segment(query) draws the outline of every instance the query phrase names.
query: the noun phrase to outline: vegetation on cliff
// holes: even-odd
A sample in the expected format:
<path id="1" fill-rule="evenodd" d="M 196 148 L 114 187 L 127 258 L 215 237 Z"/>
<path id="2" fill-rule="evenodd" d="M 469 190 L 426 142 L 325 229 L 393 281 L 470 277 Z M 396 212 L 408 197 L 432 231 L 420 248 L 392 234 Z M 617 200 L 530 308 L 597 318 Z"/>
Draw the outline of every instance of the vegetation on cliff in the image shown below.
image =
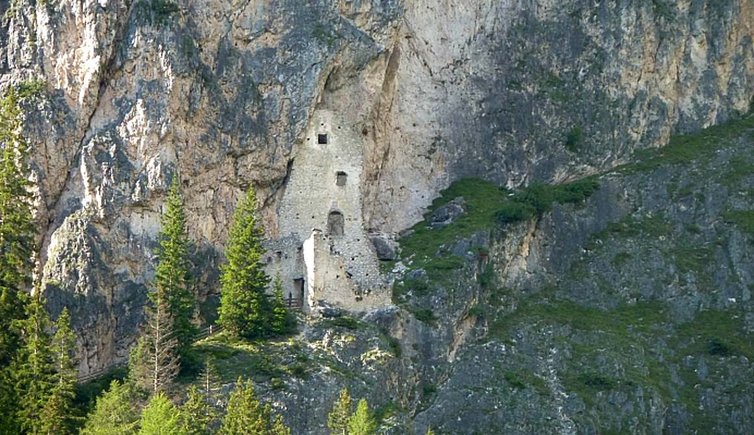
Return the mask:
<path id="1" fill-rule="evenodd" d="M 283 301 L 281 287 L 278 283 L 274 288 L 273 297 L 268 294 L 270 279 L 265 272 L 262 259 L 264 252 L 261 242 L 264 232 L 256 217 L 256 196 L 253 188 L 249 188 L 245 197 L 241 199 L 235 213 L 227 242 L 226 255 L 227 263 L 222 267 L 221 288 L 221 298 L 218 323 L 235 336 L 252 339 L 284 334 L 292 330 L 293 325 Z"/>

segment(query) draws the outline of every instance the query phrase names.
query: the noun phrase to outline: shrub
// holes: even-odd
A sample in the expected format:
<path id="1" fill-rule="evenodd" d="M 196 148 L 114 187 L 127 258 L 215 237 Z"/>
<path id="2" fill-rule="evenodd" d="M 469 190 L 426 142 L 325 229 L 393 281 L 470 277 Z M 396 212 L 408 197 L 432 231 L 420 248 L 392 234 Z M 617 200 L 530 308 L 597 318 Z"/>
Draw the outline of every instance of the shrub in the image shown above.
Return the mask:
<path id="1" fill-rule="evenodd" d="M 427 323 L 433 323 L 437 320 L 435 316 L 431 309 L 422 308 L 424 309 L 416 309 L 412 310 L 412 313 L 416 319 L 422 322 Z"/>
<path id="2" fill-rule="evenodd" d="M 531 218 L 535 212 L 534 208 L 526 204 L 515 202 L 509 202 L 503 204 L 496 215 L 498 221 L 502 224 L 507 224 L 525 220 Z"/>
<path id="3" fill-rule="evenodd" d="M 565 145 L 566 149 L 572 152 L 576 152 L 581 144 L 583 140 L 583 133 L 580 127 L 576 126 L 569 131 L 566 136 Z"/>
<path id="4" fill-rule="evenodd" d="M 713 338 L 708 341 L 707 347 L 707 354 L 714 356 L 729 356 L 735 353 L 733 348 L 729 345 L 721 340 L 717 338 Z"/>

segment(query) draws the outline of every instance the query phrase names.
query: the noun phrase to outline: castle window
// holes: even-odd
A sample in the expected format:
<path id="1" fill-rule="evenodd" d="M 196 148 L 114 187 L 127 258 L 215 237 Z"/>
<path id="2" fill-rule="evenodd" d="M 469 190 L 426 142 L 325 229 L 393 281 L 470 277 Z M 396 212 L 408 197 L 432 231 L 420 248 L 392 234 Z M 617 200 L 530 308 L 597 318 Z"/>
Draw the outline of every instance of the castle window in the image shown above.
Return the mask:
<path id="1" fill-rule="evenodd" d="M 318 134 L 318 144 L 323 145 L 324 145 L 328 143 L 328 135 L 326 134 Z"/>
<path id="2" fill-rule="evenodd" d="M 339 186 L 345 186 L 347 179 L 347 175 L 346 173 L 342 171 L 338 171 L 337 173 L 336 171 L 336 185 Z"/>
<path id="3" fill-rule="evenodd" d="M 329 234 L 335 236 L 340 236 L 344 235 L 344 217 L 342 213 L 337 211 L 333 211 L 328 215 L 328 219 L 327 226 Z"/>

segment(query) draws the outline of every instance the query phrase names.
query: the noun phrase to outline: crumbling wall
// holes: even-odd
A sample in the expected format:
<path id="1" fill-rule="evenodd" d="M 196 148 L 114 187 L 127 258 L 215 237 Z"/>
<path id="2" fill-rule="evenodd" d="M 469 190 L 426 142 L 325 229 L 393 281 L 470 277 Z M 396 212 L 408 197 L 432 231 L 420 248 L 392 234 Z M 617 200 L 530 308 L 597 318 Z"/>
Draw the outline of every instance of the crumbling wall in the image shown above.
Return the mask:
<path id="1" fill-rule="evenodd" d="M 361 178 L 363 163 L 363 136 L 357 126 L 347 123 L 343 116 L 331 110 L 320 108 L 315 111 L 307 128 L 304 141 L 298 146 L 278 209 L 278 230 L 282 238 L 270 243 L 268 274 L 281 276 L 285 295 L 297 296 L 296 280 L 305 279 L 308 308 L 321 301 L 352 310 L 363 311 L 388 302 L 389 298 L 377 297 L 363 298 L 368 293 L 387 293 L 386 285 L 379 272 L 377 255 L 367 233 L 362 216 Z M 310 260 L 303 261 L 303 243 L 311 235 L 316 238 Z"/>

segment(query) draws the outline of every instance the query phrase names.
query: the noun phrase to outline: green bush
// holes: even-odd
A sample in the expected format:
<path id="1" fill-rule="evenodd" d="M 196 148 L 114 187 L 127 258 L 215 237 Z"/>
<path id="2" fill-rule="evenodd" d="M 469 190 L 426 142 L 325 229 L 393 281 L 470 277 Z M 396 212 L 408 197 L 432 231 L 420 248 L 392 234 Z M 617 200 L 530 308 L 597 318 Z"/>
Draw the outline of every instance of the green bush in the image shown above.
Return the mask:
<path id="1" fill-rule="evenodd" d="M 568 132 L 566 136 L 565 145 L 566 149 L 572 152 L 576 152 L 580 146 L 583 140 L 583 133 L 581 128 L 577 126 L 572 129 Z"/>
<path id="2" fill-rule="evenodd" d="M 327 325 L 333 327 L 340 327 L 351 330 L 355 330 L 359 329 L 360 325 L 359 321 L 350 317 L 344 316 L 340 316 L 342 317 L 338 317 L 326 321 Z"/>
<path id="3" fill-rule="evenodd" d="M 412 309 L 412 313 L 416 319 L 422 322 L 427 323 L 433 323 L 437 320 L 431 309 L 425 309 L 427 308 L 419 309 Z"/>
<path id="4" fill-rule="evenodd" d="M 527 204 L 516 202 L 508 202 L 501 206 L 496 215 L 498 221 L 502 224 L 507 224 L 522 221 L 531 218 L 535 212 L 534 208 Z"/>
<path id="5" fill-rule="evenodd" d="M 734 349 L 729 345 L 723 341 L 717 338 L 713 338 L 708 341 L 707 347 L 707 354 L 714 356 L 730 356 L 736 353 Z"/>
<path id="6" fill-rule="evenodd" d="M 585 385 L 592 388 L 596 390 L 608 390 L 614 388 L 616 384 L 613 380 L 599 374 L 591 373 L 586 373 L 579 375 L 578 380 Z"/>

